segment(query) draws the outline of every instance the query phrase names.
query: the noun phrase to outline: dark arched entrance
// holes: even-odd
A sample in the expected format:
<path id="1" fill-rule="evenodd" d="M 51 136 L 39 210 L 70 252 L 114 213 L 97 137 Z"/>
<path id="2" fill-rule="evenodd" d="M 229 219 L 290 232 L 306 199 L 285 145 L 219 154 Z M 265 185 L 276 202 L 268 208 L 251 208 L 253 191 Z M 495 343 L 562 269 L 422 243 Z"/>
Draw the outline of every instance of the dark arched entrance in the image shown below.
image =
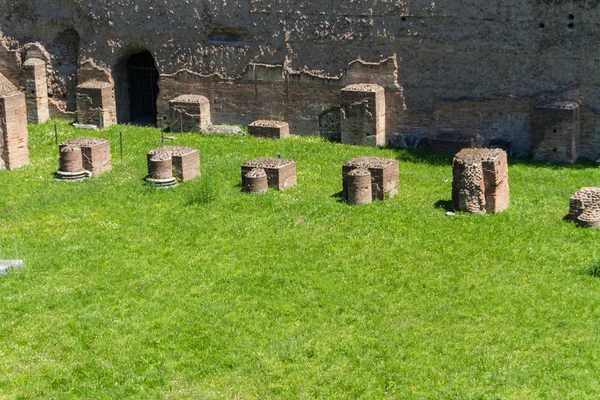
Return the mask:
<path id="1" fill-rule="evenodd" d="M 157 109 L 156 107 L 159 89 L 158 85 L 159 75 L 154 59 L 149 51 L 145 51 L 131 55 L 127 61 L 127 79 L 129 111 L 129 122 L 139 125 L 156 125 Z"/>

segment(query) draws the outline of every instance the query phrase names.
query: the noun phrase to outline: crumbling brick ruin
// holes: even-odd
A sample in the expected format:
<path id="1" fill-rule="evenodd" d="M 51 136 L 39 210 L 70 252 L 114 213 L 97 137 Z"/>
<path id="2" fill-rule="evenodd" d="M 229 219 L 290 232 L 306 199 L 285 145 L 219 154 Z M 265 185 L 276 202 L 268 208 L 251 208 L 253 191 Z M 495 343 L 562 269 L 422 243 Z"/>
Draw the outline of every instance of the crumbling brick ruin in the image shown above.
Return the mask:
<path id="1" fill-rule="evenodd" d="M 80 124 L 90 125 L 94 125 L 100 128 L 104 128 L 117 123 L 116 112 L 115 98 L 112 84 L 106 82 L 96 81 L 89 81 L 77 86 L 77 117 Z"/>
<path id="2" fill-rule="evenodd" d="M 297 182 L 296 173 L 296 165 L 294 161 L 289 159 L 275 158 L 257 158 L 249 161 L 241 166 L 242 180 L 242 187 L 245 187 L 251 183 L 247 183 L 247 174 L 255 169 L 263 169 L 267 175 L 268 187 L 278 190 L 284 190 L 295 186 Z"/>
<path id="3" fill-rule="evenodd" d="M 446 132 L 440 134 L 431 141 L 431 151 L 450 154 L 455 154 L 464 148 L 471 148 L 482 147 L 483 143 L 481 137 L 474 135 L 469 135 Z"/>
<path id="4" fill-rule="evenodd" d="M 384 87 L 374 84 L 353 84 L 342 89 L 341 102 L 341 142 L 347 144 L 378 146 L 386 145 L 385 127 L 386 112 Z"/>
<path id="5" fill-rule="evenodd" d="M 578 103 L 570 101 L 557 101 L 546 101 L 537 105 L 534 110 L 532 125 L 532 145 L 533 155 L 535 159 L 572 163 L 576 161 L 579 153 L 578 151 L 580 136 L 580 112 Z"/>
<path id="6" fill-rule="evenodd" d="M 347 186 L 351 182 L 361 182 L 366 177 L 362 174 L 357 172 L 353 174 L 351 178 L 346 178 L 350 173 L 357 169 L 365 169 L 369 171 L 371 184 L 371 196 L 373 201 L 390 199 L 398 194 L 399 188 L 399 164 L 397 160 L 389 158 L 373 157 L 359 157 L 351 160 L 342 166 L 343 191 L 343 195 L 346 200 L 350 202 L 350 195 L 351 189 Z"/>
<path id="7" fill-rule="evenodd" d="M 17 88 L 0 73 L 0 170 L 4 169 L 13 170 L 29 164 L 28 134 L 27 125 L 27 116 L 25 95 L 17 90 Z"/>
<path id="8" fill-rule="evenodd" d="M 509 193 L 507 153 L 501 149 L 485 149 L 481 148 L 473 149 L 468 148 L 462 150 L 454 157 L 453 166 L 452 204 L 455 209 L 471 213 L 493 213 L 505 210 L 509 205 L 510 200 Z"/>
<path id="9" fill-rule="evenodd" d="M 169 102 L 170 106 L 170 114 L 169 125 L 171 132 L 196 132 L 204 130 L 211 124 L 210 109 L 210 102 L 206 97 L 198 95 L 181 95 Z"/>
<path id="10" fill-rule="evenodd" d="M 42 123 L 50 119 L 48 99 L 48 87 L 46 67 L 46 62 L 36 58 L 31 58 L 24 63 L 21 72 L 21 79 L 22 89 L 25 94 L 27 109 L 27 119 L 29 124 L 37 124 Z"/>
<path id="11" fill-rule="evenodd" d="M 266 172 L 263 168 L 254 168 L 244 174 L 243 179 L 243 191 L 254 194 L 261 194 L 265 193 L 268 189 L 268 180 Z"/>
<path id="12" fill-rule="evenodd" d="M 373 201 L 372 194 L 372 179 L 371 172 L 366 168 L 356 168 L 349 171 L 343 178 L 344 180 L 343 185 L 345 192 L 345 199 L 348 203 L 353 205 L 368 204 Z"/>
<path id="13" fill-rule="evenodd" d="M 182 95 L 201 95 L 209 99 L 212 124 L 248 124 L 259 119 L 287 121 L 293 134 L 323 134 L 332 139 L 363 144 L 381 144 L 404 133 L 433 141 L 442 133 L 468 137 L 480 135 L 484 146 L 500 141 L 511 144 L 513 155 L 535 154 L 539 158 L 570 162 L 577 157 L 596 159 L 600 153 L 600 76 L 590 61 L 600 58 L 600 2 L 594 1 L 494 0 L 475 4 L 449 0 L 430 2 L 407 1 L 352 2 L 315 0 L 310 2 L 229 1 L 157 1 L 83 2 L 79 0 L 0 0 L 0 71 L 17 87 L 24 87 L 20 81 L 24 64 L 33 57 L 46 62 L 50 116 L 74 116 L 76 87 L 91 81 L 105 82 L 115 97 L 117 121 L 168 124 L 172 113 L 170 101 Z M 567 116 L 563 127 L 553 128 L 537 104 L 558 99 L 578 104 L 579 127 Z M 349 91 L 343 89 L 355 85 L 376 85 L 384 100 L 375 100 L 375 115 L 365 92 L 366 99 L 348 102 Z M 99 106 L 82 103 L 80 113 L 88 123 L 98 124 L 88 111 Z M 112 119 L 104 115 L 106 126 Z"/>
<path id="14" fill-rule="evenodd" d="M 578 225 L 582 227 L 595 228 L 600 227 L 600 188 L 596 187 L 584 187 L 576 192 L 570 199 L 570 209 L 567 218 L 573 221 Z"/>
<path id="15" fill-rule="evenodd" d="M 290 136 L 289 127 L 289 123 L 282 121 L 258 120 L 248 125 L 248 133 L 252 136 L 258 137 L 269 138 L 281 139 Z"/>
<path id="16" fill-rule="evenodd" d="M 147 152 L 148 174 L 146 180 L 160 187 L 167 187 L 174 186 L 178 180 L 184 182 L 191 180 L 200 174 L 200 155 L 199 151 L 193 148 L 178 146 L 163 146 Z"/>
<path id="17" fill-rule="evenodd" d="M 59 145 L 59 169 L 56 173 L 56 178 L 60 180 L 81 180 L 93 175 L 97 175 L 112 170 L 112 165 L 110 147 L 110 142 L 106 139 L 86 137 L 78 137 L 67 140 Z"/>

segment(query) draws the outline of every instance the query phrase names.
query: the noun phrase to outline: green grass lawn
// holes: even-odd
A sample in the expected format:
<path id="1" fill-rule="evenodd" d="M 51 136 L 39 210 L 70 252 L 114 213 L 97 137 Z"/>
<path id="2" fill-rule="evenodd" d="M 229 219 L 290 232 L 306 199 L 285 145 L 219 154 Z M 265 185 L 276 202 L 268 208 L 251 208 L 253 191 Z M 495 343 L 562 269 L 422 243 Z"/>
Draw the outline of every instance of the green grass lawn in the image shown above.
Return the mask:
<path id="1" fill-rule="evenodd" d="M 58 154 L 52 123 L 30 127 L 31 165 L 13 172 L 0 171 L 0 259 L 25 259 L 25 269 L 0 278 L 0 398 L 350 399 L 393 399 L 596 398 L 600 397 L 600 279 L 594 276 L 600 261 L 599 231 L 582 229 L 564 221 L 570 198 L 581 186 L 600 186 L 600 170 L 590 164 L 563 166 L 510 160 L 511 207 L 499 215 L 447 215 L 443 206 L 451 198 L 451 157 L 335 144 L 313 137 L 294 137 L 279 141 L 242 137 L 184 135 L 167 144 L 191 146 L 201 151 L 202 176 L 169 191 L 145 185 L 146 151 L 161 145 L 158 129 L 121 126 L 91 133 L 112 140 L 113 171 L 79 183 L 57 182 Z M 361 154 L 400 159 L 400 195 L 388 201 L 350 207 L 340 200 L 342 163 Z M 249 158 L 280 155 L 297 161 L 298 187 L 257 197 L 240 192 L 240 165 Z M 60 122 L 60 140 L 91 134 Z M 119 159 L 118 131 L 124 131 L 124 160 Z"/>

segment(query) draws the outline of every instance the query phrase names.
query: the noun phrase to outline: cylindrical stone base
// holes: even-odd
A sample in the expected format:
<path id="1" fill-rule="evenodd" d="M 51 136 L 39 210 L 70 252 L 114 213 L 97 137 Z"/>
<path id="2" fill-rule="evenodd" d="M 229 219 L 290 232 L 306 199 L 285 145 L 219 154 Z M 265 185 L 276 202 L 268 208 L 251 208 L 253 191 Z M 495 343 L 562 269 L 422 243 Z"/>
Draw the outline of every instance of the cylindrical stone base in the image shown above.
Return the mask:
<path id="1" fill-rule="evenodd" d="M 148 177 L 152 179 L 159 180 L 164 180 L 173 178 L 173 172 L 172 157 L 164 157 L 148 156 Z"/>
<path id="2" fill-rule="evenodd" d="M 371 174 L 368 169 L 361 168 L 357 168 L 348 173 L 345 178 L 346 196 L 346 200 L 349 204 L 356 205 L 372 203 L 372 195 Z"/>
<path id="3" fill-rule="evenodd" d="M 60 158 L 60 166 L 59 171 L 69 173 L 78 173 L 84 171 L 83 167 L 81 147 L 75 147 L 64 145 L 59 146 Z"/>
<path id="4" fill-rule="evenodd" d="M 250 171 L 244 175 L 243 190 L 246 192 L 254 194 L 262 194 L 266 192 L 268 188 L 268 181 L 266 172 L 261 168 L 255 168 Z"/>

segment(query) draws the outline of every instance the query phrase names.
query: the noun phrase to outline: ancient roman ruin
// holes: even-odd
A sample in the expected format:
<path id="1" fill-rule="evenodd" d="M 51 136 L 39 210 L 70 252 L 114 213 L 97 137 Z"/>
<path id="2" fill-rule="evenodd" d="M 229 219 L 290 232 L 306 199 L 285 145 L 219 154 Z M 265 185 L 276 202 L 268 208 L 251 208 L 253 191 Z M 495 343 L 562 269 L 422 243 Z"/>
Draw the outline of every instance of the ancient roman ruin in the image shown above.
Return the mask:
<path id="1" fill-rule="evenodd" d="M 508 164 L 506 152 L 501 149 L 465 148 L 455 155 L 453 162 L 452 204 L 455 209 L 471 213 L 494 213 L 505 210 L 510 204 L 508 176 Z"/>
<path id="2" fill-rule="evenodd" d="M 280 158 L 271 158 L 261 157 L 250 160 L 243 164 L 241 168 L 242 180 L 242 188 L 249 188 L 256 185 L 260 187 L 264 184 L 254 182 L 256 175 L 263 175 L 255 169 L 261 169 L 265 171 L 268 187 L 278 190 L 284 190 L 295 186 L 297 182 L 296 169 L 296 164 L 293 160 Z"/>
<path id="3" fill-rule="evenodd" d="M 290 136 L 289 125 L 287 122 L 283 121 L 257 120 L 248 125 L 248 133 L 252 136 L 258 137 L 269 138 L 281 139 Z"/>
<path id="4" fill-rule="evenodd" d="M 97 175 L 112 169 L 112 165 L 110 147 L 110 142 L 106 139 L 86 137 L 78 137 L 67 140 L 59 145 L 59 169 L 56 173 L 56 178 L 60 180 L 75 181 L 84 179 L 93 175 Z"/>
<path id="5" fill-rule="evenodd" d="M 484 147 L 499 142 L 514 155 L 532 154 L 537 158 L 569 163 L 578 158 L 596 159 L 600 153 L 600 79 L 595 62 L 600 51 L 600 2 L 578 0 L 552 1 L 525 0 L 517 3 L 505 0 L 468 3 L 446 0 L 431 2 L 406 1 L 342 2 L 314 1 L 307 3 L 236 0 L 232 2 L 137 0 L 87 2 L 80 0 L 0 0 L 0 74 L 26 94 L 29 122 L 60 116 L 79 119 L 80 123 L 107 126 L 116 122 L 168 126 L 174 131 L 200 129 L 206 123 L 247 125 L 256 120 L 287 121 L 293 134 L 318 134 L 347 143 L 378 145 L 389 143 L 428 143 L 431 147 L 453 152 L 478 140 Z M 47 82 L 47 107 L 43 81 Z"/>
<path id="6" fill-rule="evenodd" d="M 178 180 L 182 182 L 188 181 L 200 175 L 200 154 L 198 150 L 193 148 L 180 146 L 163 146 L 152 150 L 147 153 L 148 175 L 146 178 L 147 181 L 159 187 L 172 187 L 176 185 Z"/>
<path id="7" fill-rule="evenodd" d="M 581 227 L 594 228 L 600 227 L 600 188 L 596 187 L 584 187 L 577 191 L 570 199 L 570 208 L 567 217 Z"/>
<path id="8" fill-rule="evenodd" d="M 389 199 L 397 195 L 399 190 L 399 164 L 397 160 L 389 158 L 373 157 L 358 157 L 349 161 L 342 166 L 343 196 L 350 204 L 361 204 L 368 203 L 367 199 L 367 195 L 371 196 L 371 201 Z M 364 185 L 369 180 L 372 189 L 365 189 Z"/>

